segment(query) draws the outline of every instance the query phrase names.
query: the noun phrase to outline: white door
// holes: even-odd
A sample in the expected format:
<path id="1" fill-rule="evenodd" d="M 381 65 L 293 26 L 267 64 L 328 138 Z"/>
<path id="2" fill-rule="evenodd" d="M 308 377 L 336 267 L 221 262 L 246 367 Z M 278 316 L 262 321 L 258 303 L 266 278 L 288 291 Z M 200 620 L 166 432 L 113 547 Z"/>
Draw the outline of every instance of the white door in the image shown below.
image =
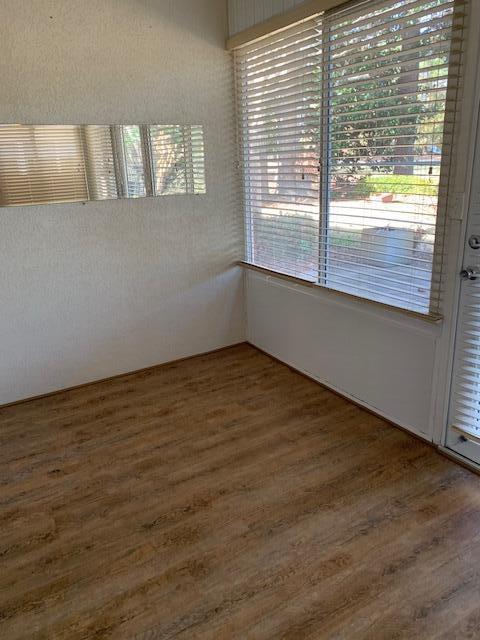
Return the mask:
<path id="1" fill-rule="evenodd" d="M 461 289 L 455 349 L 454 366 L 447 433 L 446 446 L 453 451 L 480 465 L 480 128 L 476 134 L 474 166 L 464 254 Z"/>

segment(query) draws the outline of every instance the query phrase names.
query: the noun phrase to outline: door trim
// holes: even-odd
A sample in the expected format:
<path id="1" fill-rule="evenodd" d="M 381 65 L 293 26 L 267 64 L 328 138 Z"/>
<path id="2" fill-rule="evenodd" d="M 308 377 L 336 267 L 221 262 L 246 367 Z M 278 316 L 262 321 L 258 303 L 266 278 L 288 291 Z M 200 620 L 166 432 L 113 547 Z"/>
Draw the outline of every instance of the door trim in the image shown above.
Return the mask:
<path id="1" fill-rule="evenodd" d="M 474 164 L 476 152 L 475 146 L 472 142 L 471 130 L 477 131 L 480 124 L 480 67 L 477 63 L 480 53 L 480 3 L 471 3 L 470 8 L 467 45 L 465 54 L 466 66 L 463 81 L 462 110 L 460 116 L 459 139 L 455 142 L 457 149 L 469 149 L 464 158 L 460 155 L 452 181 L 450 198 L 453 203 L 463 197 L 460 216 L 458 212 L 448 211 L 450 237 L 445 248 L 448 258 L 448 267 L 445 276 L 444 303 L 444 322 L 441 336 L 438 340 L 435 359 L 431 415 L 431 430 L 433 442 L 442 449 L 446 448 L 451 393 L 452 389 L 455 347 L 460 304 L 461 282 L 458 274 L 463 266 L 468 218 L 471 202 Z"/>

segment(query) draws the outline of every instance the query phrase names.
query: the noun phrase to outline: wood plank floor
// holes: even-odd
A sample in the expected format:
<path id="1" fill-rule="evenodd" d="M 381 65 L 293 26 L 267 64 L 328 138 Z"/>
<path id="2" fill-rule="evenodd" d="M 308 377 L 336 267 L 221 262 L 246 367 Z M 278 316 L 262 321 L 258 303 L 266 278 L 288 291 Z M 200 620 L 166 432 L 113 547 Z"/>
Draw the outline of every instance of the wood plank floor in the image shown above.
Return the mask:
<path id="1" fill-rule="evenodd" d="M 480 478 L 438 455 L 434 450 L 244 344 L 230 349 L 1 410 L 0 637 L 4 639 L 96 639 L 175 640 L 431 639 L 480 638 Z"/>

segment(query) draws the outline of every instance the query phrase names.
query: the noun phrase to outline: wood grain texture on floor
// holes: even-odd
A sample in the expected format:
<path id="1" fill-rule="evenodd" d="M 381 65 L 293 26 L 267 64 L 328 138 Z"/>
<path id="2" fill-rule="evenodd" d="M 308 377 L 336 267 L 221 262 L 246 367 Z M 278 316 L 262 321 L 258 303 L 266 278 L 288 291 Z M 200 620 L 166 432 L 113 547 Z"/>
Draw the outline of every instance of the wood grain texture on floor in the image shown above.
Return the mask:
<path id="1" fill-rule="evenodd" d="M 245 344 L 229 349 L 1 410 L 0 637 L 4 639 L 267 640 L 370 640 L 480 638 L 480 478 L 435 453 L 432 449 Z"/>

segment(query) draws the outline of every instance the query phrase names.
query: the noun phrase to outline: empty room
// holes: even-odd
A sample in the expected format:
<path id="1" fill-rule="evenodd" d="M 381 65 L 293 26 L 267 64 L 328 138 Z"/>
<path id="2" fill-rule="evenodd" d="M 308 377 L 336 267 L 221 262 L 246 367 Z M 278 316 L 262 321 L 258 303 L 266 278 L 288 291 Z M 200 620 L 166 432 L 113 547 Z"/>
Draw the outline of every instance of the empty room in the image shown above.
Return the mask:
<path id="1" fill-rule="evenodd" d="M 480 0 L 0 0 L 0 639 L 9 640 L 479 640 L 480 636 Z"/>

